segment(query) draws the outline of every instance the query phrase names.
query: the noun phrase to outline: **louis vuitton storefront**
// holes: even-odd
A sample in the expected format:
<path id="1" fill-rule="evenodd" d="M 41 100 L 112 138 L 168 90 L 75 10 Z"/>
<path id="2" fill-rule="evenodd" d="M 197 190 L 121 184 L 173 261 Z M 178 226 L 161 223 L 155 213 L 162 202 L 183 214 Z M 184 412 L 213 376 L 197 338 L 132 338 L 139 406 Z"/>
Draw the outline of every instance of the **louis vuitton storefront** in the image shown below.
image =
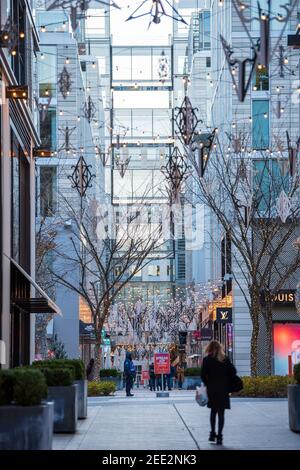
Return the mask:
<path id="1" fill-rule="evenodd" d="M 293 365 L 300 361 L 300 316 L 297 311 L 295 298 L 296 290 L 292 289 L 285 289 L 276 293 L 273 298 L 272 314 L 273 324 L 273 349 L 272 372 L 276 375 L 286 375 L 292 373 Z M 264 322 L 261 322 L 260 328 L 259 349 L 259 371 L 262 376 L 265 372 L 264 349 L 264 335 L 266 334 Z"/>

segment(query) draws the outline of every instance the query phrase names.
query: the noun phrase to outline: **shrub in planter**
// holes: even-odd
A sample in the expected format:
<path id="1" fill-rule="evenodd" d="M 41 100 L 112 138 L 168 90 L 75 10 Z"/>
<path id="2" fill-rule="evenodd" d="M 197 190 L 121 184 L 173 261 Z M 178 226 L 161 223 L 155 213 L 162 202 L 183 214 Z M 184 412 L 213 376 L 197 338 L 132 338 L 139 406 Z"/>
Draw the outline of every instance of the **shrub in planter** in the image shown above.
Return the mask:
<path id="1" fill-rule="evenodd" d="M 88 396 L 108 396 L 116 391 L 116 387 L 114 383 L 106 381 L 100 382 L 94 381 L 92 381 L 88 383 Z"/>
<path id="2" fill-rule="evenodd" d="M 11 404 L 11 403 L 13 399 L 13 389 L 14 385 L 15 377 L 14 371 L 10 370 L 0 370 L 0 406 L 7 405 Z"/>
<path id="3" fill-rule="evenodd" d="M 288 398 L 289 420 L 289 425 L 291 430 L 295 432 L 300 432 L 300 364 L 296 364 L 293 371 L 294 373 L 294 378 L 295 384 L 288 384 Z"/>
<path id="4" fill-rule="evenodd" d="M 17 369 L 0 371 L 0 388 L 1 404 L 0 411 L 1 415 L 0 426 L 0 450 L 51 450 L 52 446 L 53 420 L 53 403 L 47 403 L 43 401 L 47 394 L 47 387 L 45 378 L 41 371 L 28 368 L 19 368 Z"/>
<path id="5" fill-rule="evenodd" d="M 293 383 L 293 378 L 288 376 L 267 376 L 247 377 L 243 376 L 242 379 L 244 387 L 242 391 L 237 395 L 244 397 L 252 397 L 275 398 L 283 398 L 287 396 L 287 385 Z"/>
<path id="6" fill-rule="evenodd" d="M 76 378 L 76 374 L 75 365 L 70 363 L 66 363 L 66 360 L 62 359 L 53 359 L 49 360 L 37 361 L 33 362 L 32 366 L 35 367 L 42 369 L 59 369 L 57 368 L 69 369 L 72 375 L 72 380 L 73 382 Z"/>
<path id="7" fill-rule="evenodd" d="M 45 376 L 48 387 L 67 386 L 71 386 L 73 383 L 73 378 L 71 370 L 67 368 L 46 368 L 42 370 Z"/>
<path id="8" fill-rule="evenodd" d="M 16 405 L 23 406 L 33 406 L 40 405 L 43 398 L 47 398 L 47 387 L 45 377 L 39 370 L 26 369 L 17 369 L 14 373 L 15 377 L 13 391 L 13 400 Z"/>
<path id="9" fill-rule="evenodd" d="M 45 376 L 48 386 L 48 399 L 54 402 L 54 432 L 63 432 L 72 433 L 76 432 L 78 412 L 78 385 L 73 383 L 74 373 L 74 369 L 67 367 L 60 367 L 56 368 L 51 366 L 49 367 L 41 368 Z"/>
<path id="10" fill-rule="evenodd" d="M 85 366 L 82 360 L 78 359 L 49 359 L 51 360 L 37 361 L 33 363 L 34 367 L 50 368 L 54 368 L 56 369 L 61 368 L 65 369 L 67 368 L 71 370 L 72 374 L 72 379 L 78 386 L 78 390 L 77 394 L 78 404 L 77 408 L 78 412 L 78 418 L 82 419 L 87 417 L 87 382 L 85 376 Z"/>

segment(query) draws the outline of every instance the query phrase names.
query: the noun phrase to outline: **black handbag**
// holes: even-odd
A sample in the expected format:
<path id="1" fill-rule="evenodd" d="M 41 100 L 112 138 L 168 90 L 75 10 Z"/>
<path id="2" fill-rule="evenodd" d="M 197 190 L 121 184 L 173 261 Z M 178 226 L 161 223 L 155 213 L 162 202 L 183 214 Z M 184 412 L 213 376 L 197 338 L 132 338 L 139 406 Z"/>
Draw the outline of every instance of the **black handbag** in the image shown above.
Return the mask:
<path id="1" fill-rule="evenodd" d="M 238 375 L 235 374 L 231 376 L 229 383 L 229 393 L 236 393 L 242 390 L 243 388 L 243 383 L 241 379 Z"/>

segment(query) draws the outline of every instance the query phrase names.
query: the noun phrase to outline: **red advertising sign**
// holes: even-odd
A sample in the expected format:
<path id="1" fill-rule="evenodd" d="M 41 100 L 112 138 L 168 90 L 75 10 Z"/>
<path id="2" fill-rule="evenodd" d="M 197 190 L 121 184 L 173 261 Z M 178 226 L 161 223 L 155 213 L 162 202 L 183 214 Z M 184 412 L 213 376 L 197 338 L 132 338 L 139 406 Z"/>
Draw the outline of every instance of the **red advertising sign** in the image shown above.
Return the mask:
<path id="1" fill-rule="evenodd" d="M 146 370 L 142 371 L 142 378 L 143 382 L 145 380 L 149 380 L 150 376 L 149 375 L 149 371 L 144 371 Z"/>
<path id="2" fill-rule="evenodd" d="M 158 353 L 154 354 L 154 370 L 155 374 L 169 374 L 170 372 L 170 354 L 168 353 Z"/>

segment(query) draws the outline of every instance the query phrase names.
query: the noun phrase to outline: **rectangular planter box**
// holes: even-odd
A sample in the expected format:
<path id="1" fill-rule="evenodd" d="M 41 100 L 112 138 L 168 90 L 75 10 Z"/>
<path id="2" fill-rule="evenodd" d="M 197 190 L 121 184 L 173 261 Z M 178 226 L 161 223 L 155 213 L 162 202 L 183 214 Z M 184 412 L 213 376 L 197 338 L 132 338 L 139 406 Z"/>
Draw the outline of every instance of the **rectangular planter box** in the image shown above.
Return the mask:
<path id="1" fill-rule="evenodd" d="M 54 404 L 50 402 L 35 406 L 18 406 L 12 405 L 4 406 L 0 406 L 0 450 L 51 450 L 52 446 L 53 428 Z"/>
<path id="2" fill-rule="evenodd" d="M 288 399 L 289 421 L 289 425 L 291 430 L 295 432 L 300 432 L 300 385 L 293 384 L 289 384 L 291 385 L 288 385 Z"/>
<path id="3" fill-rule="evenodd" d="M 78 392 L 78 384 L 74 384 L 70 386 L 62 386 L 48 387 L 48 399 L 54 402 L 54 433 L 75 433 L 77 427 L 78 405 L 78 400 L 77 396 Z"/>
<path id="4" fill-rule="evenodd" d="M 78 419 L 85 419 L 87 416 L 87 380 L 78 380 L 74 383 L 78 385 Z"/>
<path id="5" fill-rule="evenodd" d="M 196 386 L 200 386 L 201 384 L 201 377 L 199 376 L 186 376 L 184 379 L 182 388 L 188 390 L 196 390 Z"/>

